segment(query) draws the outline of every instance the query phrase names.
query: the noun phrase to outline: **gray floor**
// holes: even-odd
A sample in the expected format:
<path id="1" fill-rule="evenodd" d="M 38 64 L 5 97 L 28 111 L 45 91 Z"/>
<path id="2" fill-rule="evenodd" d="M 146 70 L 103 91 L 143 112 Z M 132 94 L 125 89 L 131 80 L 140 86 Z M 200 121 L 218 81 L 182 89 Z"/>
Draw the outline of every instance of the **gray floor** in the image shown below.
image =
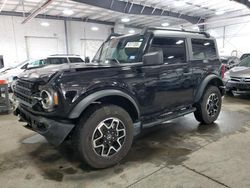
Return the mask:
<path id="1" fill-rule="evenodd" d="M 0 187 L 42 188 L 59 187 L 75 188 L 90 187 L 173 187 L 179 188 L 184 187 L 250 187 L 250 97 L 225 97 L 222 112 L 218 120 L 214 126 L 208 127 L 200 126 L 194 119 L 192 114 L 169 122 L 155 128 L 147 130 L 142 137 L 135 141 L 127 157 L 118 166 L 103 170 L 93 170 L 84 163 L 79 162 L 72 152 L 69 146 L 65 145 L 57 149 L 51 146 L 40 136 L 22 127 L 22 123 L 18 123 L 16 117 L 9 115 L 4 115 L 0 116 Z"/>

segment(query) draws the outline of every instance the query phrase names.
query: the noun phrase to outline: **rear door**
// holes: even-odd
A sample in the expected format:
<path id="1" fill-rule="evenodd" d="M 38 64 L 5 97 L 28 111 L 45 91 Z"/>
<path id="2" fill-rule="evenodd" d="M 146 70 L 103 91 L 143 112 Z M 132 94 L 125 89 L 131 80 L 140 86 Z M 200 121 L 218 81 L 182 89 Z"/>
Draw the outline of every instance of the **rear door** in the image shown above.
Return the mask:
<path id="1" fill-rule="evenodd" d="M 191 45 L 191 63 L 193 70 L 193 75 L 195 90 L 196 91 L 199 87 L 203 79 L 208 75 L 213 73 L 218 75 L 218 71 L 221 64 L 219 59 L 217 50 L 216 43 L 213 39 L 195 39 L 191 38 L 190 41 Z"/>
<path id="2" fill-rule="evenodd" d="M 162 51 L 164 56 L 164 64 L 160 65 L 144 66 L 142 70 L 145 74 L 145 86 L 147 97 L 147 105 L 146 112 L 148 113 L 155 112 L 164 110 L 168 111 L 188 105 L 192 103 L 193 95 L 192 74 L 192 70 L 188 61 L 188 51 L 187 42 L 184 37 L 155 37 L 152 42 L 151 46 L 149 50 L 151 52 L 158 51 Z"/>

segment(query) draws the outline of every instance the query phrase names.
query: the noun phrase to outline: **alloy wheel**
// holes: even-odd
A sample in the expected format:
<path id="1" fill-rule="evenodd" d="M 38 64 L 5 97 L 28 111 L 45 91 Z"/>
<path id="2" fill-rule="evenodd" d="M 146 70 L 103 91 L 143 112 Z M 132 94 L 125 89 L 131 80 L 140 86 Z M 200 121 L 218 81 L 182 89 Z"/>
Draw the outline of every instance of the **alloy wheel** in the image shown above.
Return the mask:
<path id="1" fill-rule="evenodd" d="M 206 108 L 207 106 L 207 112 L 210 117 L 214 117 L 217 113 L 219 109 L 219 98 L 216 93 L 212 93 L 208 98 Z"/>
<path id="2" fill-rule="evenodd" d="M 123 123 L 120 119 L 113 117 L 106 119 L 99 123 L 94 132 L 92 136 L 92 145 L 94 150 L 96 154 L 102 157 L 110 157 L 117 153 L 122 147 L 124 144 L 126 136 L 126 131 L 125 127 Z"/>

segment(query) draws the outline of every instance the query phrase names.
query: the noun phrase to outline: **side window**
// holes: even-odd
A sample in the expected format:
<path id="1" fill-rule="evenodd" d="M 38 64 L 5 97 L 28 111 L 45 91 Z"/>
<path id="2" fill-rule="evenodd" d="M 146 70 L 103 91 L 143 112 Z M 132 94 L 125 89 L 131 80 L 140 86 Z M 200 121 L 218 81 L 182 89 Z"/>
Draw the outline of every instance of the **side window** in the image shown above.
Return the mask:
<path id="1" fill-rule="evenodd" d="M 201 59 L 212 59 L 217 57 L 216 51 L 215 44 L 213 40 L 195 39 L 193 39 L 191 40 L 192 44 L 193 58 L 198 60 Z"/>
<path id="2" fill-rule="evenodd" d="M 152 52 L 158 51 L 162 51 L 164 56 L 164 62 L 169 64 L 180 63 L 186 62 L 186 48 L 185 39 L 183 38 L 161 38 L 156 37 L 154 38 L 149 51 Z"/>
<path id="3" fill-rule="evenodd" d="M 68 62 L 67 58 L 48 58 L 47 61 L 48 64 L 61 64 L 68 63 Z"/>
<path id="4" fill-rule="evenodd" d="M 71 57 L 69 59 L 70 63 L 79 63 L 84 62 L 81 58 L 77 58 Z"/>

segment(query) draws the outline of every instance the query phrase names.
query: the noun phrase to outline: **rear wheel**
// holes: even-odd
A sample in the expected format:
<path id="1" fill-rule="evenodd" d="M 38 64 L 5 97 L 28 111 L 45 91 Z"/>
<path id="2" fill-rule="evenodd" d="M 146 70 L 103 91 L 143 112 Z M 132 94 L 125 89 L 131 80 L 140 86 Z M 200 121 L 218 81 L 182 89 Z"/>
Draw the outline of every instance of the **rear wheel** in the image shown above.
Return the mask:
<path id="1" fill-rule="evenodd" d="M 80 120 L 74 135 L 77 148 L 81 158 L 85 161 L 91 166 L 95 168 L 105 168 L 117 164 L 121 159 L 125 157 L 129 150 L 132 144 L 133 138 L 133 125 L 132 120 L 127 111 L 118 106 L 112 105 L 104 105 L 94 109 L 92 109 L 86 114 L 84 114 L 84 117 Z"/>
<path id="2" fill-rule="evenodd" d="M 218 117 L 220 113 L 222 101 L 220 90 L 215 86 L 209 86 L 204 93 L 203 97 L 202 98 L 199 103 L 195 104 L 197 109 L 194 113 L 196 120 L 204 124 L 212 124 Z"/>

